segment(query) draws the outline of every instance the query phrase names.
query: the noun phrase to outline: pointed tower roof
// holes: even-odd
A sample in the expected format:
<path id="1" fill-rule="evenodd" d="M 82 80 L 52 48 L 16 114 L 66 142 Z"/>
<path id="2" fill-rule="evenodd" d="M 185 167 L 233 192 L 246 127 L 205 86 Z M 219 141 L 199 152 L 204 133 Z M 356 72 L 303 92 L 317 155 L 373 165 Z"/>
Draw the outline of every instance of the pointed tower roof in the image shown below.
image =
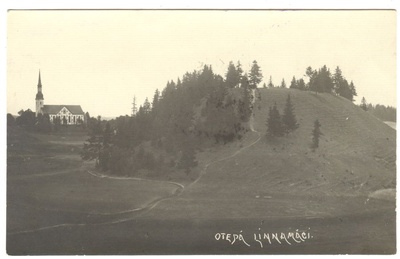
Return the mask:
<path id="1" fill-rule="evenodd" d="M 42 86 L 41 83 L 41 78 L 40 71 L 39 69 L 39 73 L 38 86 L 41 87 Z"/>
<path id="2" fill-rule="evenodd" d="M 43 100 L 44 98 L 42 92 L 42 87 L 41 80 L 40 69 L 39 72 L 38 87 L 38 93 L 37 91 L 36 98 L 34 99 L 39 100 Z"/>

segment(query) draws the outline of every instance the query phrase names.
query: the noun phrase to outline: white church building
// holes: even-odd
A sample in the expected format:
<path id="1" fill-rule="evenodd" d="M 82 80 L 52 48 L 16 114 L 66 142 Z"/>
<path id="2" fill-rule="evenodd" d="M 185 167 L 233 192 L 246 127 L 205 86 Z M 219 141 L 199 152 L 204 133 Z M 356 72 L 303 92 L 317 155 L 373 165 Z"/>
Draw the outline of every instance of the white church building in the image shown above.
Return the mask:
<path id="1" fill-rule="evenodd" d="M 80 105 L 44 105 L 44 99 L 42 91 L 41 76 L 39 72 L 38 86 L 37 84 L 38 91 L 35 98 L 36 102 L 36 117 L 39 113 L 43 115 L 45 114 L 49 115 L 50 121 L 53 122 L 57 118 L 60 120 L 61 124 L 74 125 L 78 124 L 82 124 L 85 120 L 85 115 Z"/>

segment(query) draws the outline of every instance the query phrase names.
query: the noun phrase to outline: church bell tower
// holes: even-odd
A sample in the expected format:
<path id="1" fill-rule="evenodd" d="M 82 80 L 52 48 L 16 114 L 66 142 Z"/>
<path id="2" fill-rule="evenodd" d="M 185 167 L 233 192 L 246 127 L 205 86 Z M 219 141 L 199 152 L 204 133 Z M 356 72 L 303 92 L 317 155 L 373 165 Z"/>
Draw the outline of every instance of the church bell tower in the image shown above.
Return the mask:
<path id="1" fill-rule="evenodd" d="M 37 88 L 38 88 L 38 92 L 37 92 L 35 100 L 36 100 L 36 117 L 40 112 L 41 114 L 43 113 L 42 109 L 44 104 L 44 100 L 42 92 L 42 87 L 41 80 L 40 69 L 39 72 L 39 76 Z"/>

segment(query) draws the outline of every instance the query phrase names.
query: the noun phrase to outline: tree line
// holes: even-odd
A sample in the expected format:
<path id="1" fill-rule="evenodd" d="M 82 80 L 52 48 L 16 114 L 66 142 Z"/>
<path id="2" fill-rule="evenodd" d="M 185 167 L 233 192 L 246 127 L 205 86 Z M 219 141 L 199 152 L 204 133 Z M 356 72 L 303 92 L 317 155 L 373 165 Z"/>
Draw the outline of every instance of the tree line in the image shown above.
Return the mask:
<path id="1" fill-rule="evenodd" d="M 197 165 L 196 152 L 205 148 L 218 144 L 222 145 L 240 138 L 248 131 L 248 122 L 252 112 L 252 100 L 251 89 L 256 88 L 262 79 L 262 73 L 255 60 L 249 72 L 244 74 L 239 61 L 236 66 L 230 61 L 225 78 L 213 72 L 212 66 L 205 65 L 201 71 L 186 72 L 180 79 L 168 81 L 166 85 L 162 91 L 156 90 L 151 103 L 147 97 L 142 105 L 136 108 L 136 100 L 132 101 L 132 116 L 121 116 L 105 124 L 99 119 L 92 118 L 88 124 L 89 132 L 89 137 L 84 146 L 82 156 L 83 160 L 95 160 L 98 168 L 105 171 L 127 175 L 135 174 L 141 170 L 155 175 L 166 175 L 179 169 L 189 175 L 192 168 Z M 240 89 L 232 89 L 236 87 Z"/>
<path id="2" fill-rule="evenodd" d="M 354 96 L 358 96 L 353 81 L 348 81 L 343 75 L 341 70 L 338 65 L 332 75 L 329 68 L 325 65 L 318 69 L 314 69 L 310 66 L 306 68 L 305 74 L 309 81 L 306 83 L 303 78 L 297 79 L 294 75 L 291 81 L 289 88 L 294 89 L 305 91 L 313 91 L 317 94 L 318 93 L 332 93 L 345 98 L 351 101 L 354 101 Z M 279 86 L 275 86 L 272 81 L 272 77 L 271 75 L 267 86 L 264 82 L 264 88 L 275 88 L 273 87 L 287 88 L 284 78 Z"/>
<path id="3" fill-rule="evenodd" d="M 168 81 L 162 91 L 156 90 L 151 101 L 147 98 L 138 108 L 134 97 L 131 116 L 121 116 L 111 121 L 107 124 L 93 121 L 89 127 L 90 136 L 84 148 L 82 158 L 88 160 L 94 159 L 101 170 L 124 174 L 133 174 L 140 170 L 146 170 L 155 174 L 164 174 L 181 169 L 188 174 L 196 164 L 196 152 L 215 144 L 224 144 L 241 138 L 248 130 L 248 122 L 252 112 L 252 97 L 251 90 L 257 88 L 263 79 L 262 70 L 255 59 L 249 71 L 244 72 L 240 61 L 234 62 L 230 61 L 224 77 L 213 72 L 212 65 L 205 65 L 201 71 L 186 72 L 180 79 Z M 307 83 L 302 79 L 297 80 L 294 76 L 289 88 L 320 93 L 325 92 L 337 94 L 353 101 L 356 91 L 353 82 L 348 83 L 338 66 L 332 75 L 328 67 L 324 66 L 316 71 L 310 67 L 306 68 L 306 74 L 309 79 Z M 289 96 L 282 119 L 275 106 L 271 107 L 268 122 L 268 135 L 282 136 L 293 131 L 299 126 L 293 113 L 294 109 Z M 268 87 L 274 87 L 270 76 Z M 280 87 L 286 88 L 286 83 L 283 79 Z"/>
<path id="4" fill-rule="evenodd" d="M 396 108 L 394 107 L 377 104 L 378 105 L 374 105 L 370 103 L 367 103 L 366 99 L 363 97 L 361 101 L 360 107 L 365 111 L 367 111 L 370 113 L 383 121 L 389 121 L 396 122 Z"/>
<path id="5" fill-rule="evenodd" d="M 252 97 L 251 90 L 257 88 L 263 79 L 262 70 L 255 59 L 249 70 L 245 73 L 239 60 L 235 65 L 231 60 L 228 65 L 225 77 L 214 73 L 211 65 L 205 65 L 201 71 L 186 72 L 180 79 L 168 81 L 162 91 L 156 90 L 151 101 L 147 97 L 141 106 L 136 108 L 136 100 L 133 101 L 132 116 L 121 116 L 107 123 L 98 118 L 92 118 L 87 113 L 85 126 L 89 133 L 89 137 L 84 146 L 82 158 L 86 160 L 95 160 L 97 165 L 101 170 L 129 174 L 142 170 L 147 170 L 157 174 L 162 171 L 181 169 L 188 174 L 196 164 L 196 152 L 215 144 L 224 144 L 241 138 L 248 130 L 248 122 L 252 112 Z M 319 92 L 332 92 L 350 99 L 356 94 L 354 84 L 350 83 L 341 75 L 341 71 L 338 66 L 333 76 L 325 66 L 316 71 L 309 67 L 305 73 L 309 78 L 309 82 L 305 83 L 303 79 L 296 80 L 294 76 L 289 88 Z M 56 120 L 51 124 L 48 115 L 40 115 L 36 117 L 32 110 L 22 111 L 17 119 L 8 116 L 9 122 L 42 132 L 57 131 L 62 123 Z M 286 134 L 295 130 L 298 126 L 289 97 L 281 122 L 275 106 L 270 108 L 269 134 L 275 135 Z M 286 83 L 283 79 L 280 87 L 286 87 Z M 271 76 L 268 87 L 273 87 Z"/>
<path id="6" fill-rule="evenodd" d="M 52 123 L 48 114 L 40 114 L 40 113 L 36 116 L 35 112 L 29 109 L 25 110 L 21 109 L 18 113 L 19 116 L 15 118 L 12 114 L 8 113 L 7 116 L 7 126 L 11 127 L 16 126 L 23 128 L 29 131 L 35 131 L 40 133 L 44 133 L 57 132 L 63 127 L 67 127 L 67 121 L 65 117 L 63 122 L 59 117 L 55 117 Z M 84 121 L 80 121 L 80 117 L 78 120 L 78 124 L 80 128 L 85 129 L 86 125 Z M 86 117 L 89 115 L 86 113 Z"/>

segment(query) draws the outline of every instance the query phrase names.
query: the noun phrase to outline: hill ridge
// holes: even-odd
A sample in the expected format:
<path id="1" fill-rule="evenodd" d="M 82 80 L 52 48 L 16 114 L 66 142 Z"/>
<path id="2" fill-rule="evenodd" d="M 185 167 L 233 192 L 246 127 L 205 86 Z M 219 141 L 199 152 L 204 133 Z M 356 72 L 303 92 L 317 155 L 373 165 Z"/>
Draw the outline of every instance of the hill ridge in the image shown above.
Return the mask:
<path id="1" fill-rule="evenodd" d="M 178 199 L 167 201 L 154 211 L 167 209 L 171 215 L 177 216 L 174 212 L 176 208 L 182 214 L 182 206 L 188 202 L 200 203 L 196 209 L 184 213 L 198 217 L 222 216 L 216 211 L 217 207 L 226 208 L 230 213 L 229 218 L 233 215 L 247 215 L 246 210 L 257 204 L 275 200 L 278 197 L 309 197 L 305 199 L 338 199 L 342 197 L 351 197 L 365 201 L 376 191 L 395 188 L 396 182 L 395 146 L 396 132 L 385 124 L 344 98 L 328 94 L 317 94 L 290 89 L 256 89 L 261 99 L 255 98 L 253 111 L 254 121 L 254 129 L 262 136 L 254 144 L 240 152 L 232 160 L 224 159 L 207 167 L 208 172 L 187 189 Z M 278 109 L 282 112 L 288 94 L 290 94 L 296 116 L 300 126 L 296 131 L 284 137 L 270 140 L 265 137 L 268 107 L 277 101 Z M 241 141 L 231 143 L 198 154 L 199 166 L 207 165 L 207 161 L 216 157 L 227 157 L 226 154 L 250 142 L 254 133 L 250 130 Z M 320 140 L 320 146 L 314 153 L 310 147 L 313 122 L 317 118 L 321 121 L 323 135 Z M 321 208 L 305 206 L 304 212 L 319 215 L 326 213 Z M 247 203 L 237 202 L 243 199 Z M 281 211 L 281 216 L 288 212 Z M 382 155 L 382 160 L 377 159 Z M 225 204 L 230 200 L 231 204 Z"/>

